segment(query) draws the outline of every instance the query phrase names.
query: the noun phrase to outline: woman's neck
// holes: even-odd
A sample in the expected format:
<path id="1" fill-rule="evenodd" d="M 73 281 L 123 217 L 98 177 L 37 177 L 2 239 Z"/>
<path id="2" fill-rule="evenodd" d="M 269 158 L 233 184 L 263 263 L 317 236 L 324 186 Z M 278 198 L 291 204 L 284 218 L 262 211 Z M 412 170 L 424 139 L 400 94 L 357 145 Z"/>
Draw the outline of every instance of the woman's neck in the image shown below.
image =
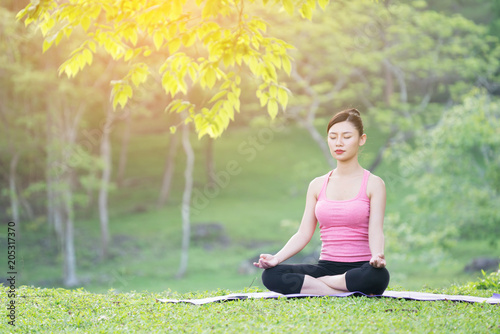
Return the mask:
<path id="1" fill-rule="evenodd" d="M 344 175 L 344 176 L 358 173 L 363 169 L 356 158 L 355 158 L 348 161 L 337 161 L 337 166 L 335 170 L 335 173 L 340 176 Z"/>

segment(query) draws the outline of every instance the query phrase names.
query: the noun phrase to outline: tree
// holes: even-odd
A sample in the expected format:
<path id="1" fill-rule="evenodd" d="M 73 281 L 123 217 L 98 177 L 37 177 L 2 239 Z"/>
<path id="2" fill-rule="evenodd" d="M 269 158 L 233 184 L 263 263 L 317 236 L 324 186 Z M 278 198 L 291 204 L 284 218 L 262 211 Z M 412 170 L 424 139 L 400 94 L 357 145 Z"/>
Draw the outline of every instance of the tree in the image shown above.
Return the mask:
<path id="1" fill-rule="evenodd" d="M 394 143 L 409 140 L 414 134 L 413 129 L 432 126 L 438 118 L 441 108 L 436 104 L 453 102 L 473 85 L 487 85 L 495 80 L 495 73 L 500 69 L 498 39 L 488 34 L 488 29 L 458 15 L 448 16 L 432 11 L 426 10 L 424 2 L 382 4 L 363 1 L 336 1 L 327 7 L 326 14 L 317 16 L 314 21 L 290 27 L 286 26 L 281 17 L 274 17 L 270 28 L 281 38 L 301 47 L 292 53 L 295 59 L 291 77 L 283 79 L 294 95 L 287 114 L 308 130 L 312 137 L 319 145 L 328 161 L 333 164 L 323 136 L 316 129 L 316 116 L 331 117 L 332 111 L 350 107 L 362 107 L 372 121 L 388 135 L 386 143 L 380 150 L 369 169 L 373 170 L 381 162 L 385 150 Z M 351 22 L 354 16 L 357 23 Z"/>
<path id="2" fill-rule="evenodd" d="M 282 69 L 290 74 L 291 62 L 286 50 L 292 47 L 280 39 L 264 36 L 267 25 L 261 18 L 248 14 L 246 7 L 255 1 L 235 0 L 203 0 L 189 1 L 183 0 L 121 1 L 102 2 L 95 0 L 86 0 L 75 3 L 63 1 L 35 0 L 17 15 L 19 19 L 24 19 L 26 25 L 33 24 L 40 29 L 44 37 L 43 50 L 48 50 L 53 44 L 58 45 L 64 36 L 74 36 L 77 29 L 83 33 L 80 45 L 72 50 L 70 57 L 59 67 L 59 74 L 65 73 L 70 79 L 92 62 L 99 46 L 115 60 L 126 62 L 129 71 L 122 79 L 112 81 L 112 94 L 113 107 L 125 106 L 138 87 L 145 83 L 152 70 L 156 67 L 161 77 L 161 86 L 173 99 L 166 109 L 171 112 L 186 113 L 183 123 L 183 145 L 187 155 L 186 178 L 182 209 L 183 223 L 183 250 L 188 244 L 184 240 L 189 240 L 189 203 L 191 199 L 193 158 L 190 149 L 187 124 L 192 122 L 199 136 L 219 137 L 240 109 L 242 69 L 246 68 L 260 83 L 255 93 L 272 118 L 277 116 L 280 104 L 285 109 L 288 101 L 287 90 L 279 83 L 277 71 Z M 277 0 L 290 15 L 297 7 L 303 17 L 311 19 L 316 0 Z M 199 108 L 187 98 L 189 89 L 197 85 L 214 93 L 206 107 Z M 184 250 L 178 277 L 184 276 L 186 259 Z M 319 5 L 324 9 L 328 0 L 318 0 Z M 264 0 L 265 7 L 272 5 Z M 158 68 L 159 58 L 163 62 Z M 175 133 L 175 125 L 170 130 Z"/>
<path id="3" fill-rule="evenodd" d="M 192 1 L 180 0 L 126 1 L 118 0 L 107 2 L 88 0 L 76 2 L 36 0 L 19 13 L 18 18 L 39 28 L 44 36 L 43 51 L 59 43 L 64 36 L 70 37 L 78 29 L 84 33 L 81 43 L 61 66 L 59 72 L 71 77 L 91 63 L 98 47 L 102 48 L 116 60 L 123 60 L 128 64 L 129 72 L 120 80 L 113 81 L 113 105 L 124 107 L 136 88 L 145 82 L 151 70 L 156 67 L 153 56 L 161 56 L 164 60 L 158 70 L 162 77 L 162 87 L 174 99 L 167 109 L 173 112 L 189 111 L 187 122 L 193 122 L 200 137 L 206 134 L 212 137 L 218 137 L 240 109 L 240 99 L 241 70 L 244 66 L 261 84 L 255 92 L 273 119 L 277 114 L 279 106 L 286 107 L 288 99 L 287 91 L 278 82 L 277 69 L 290 73 L 291 64 L 287 49 L 292 47 L 282 40 L 264 35 L 268 25 L 259 17 L 251 15 L 247 8 L 255 1 L 233 0 L 202 0 Z M 178 97 L 187 94 L 189 82 L 194 84 L 199 83 L 203 89 L 215 89 L 209 107 L 197 111 L 190 102 Z M 282 0 L 271 3 L 264 0 L 264 6 L 269 7 L 279 2 L 290 15 L 297 8 L 303 17 L 311 19 L 316 0 Z M 318 0 L 319 5 L 324 9 L 328 0 Z"/>
<path id="4" fill-rule="evenodd" d="M 75 210 L 88 200 L 88 194 L 95 189 L 95 178 L 100 165 L 93 155 L 93 148 L 98 146 L 98 142 L 85 144 L 79 141 L 82 118 L 86 111 L 102 102 L 96 92 L 102 89 L 103 80 L 70 80 L 57 77 L 53 63 L 59 61 L 56 52 L 45 57 L 39 57 L 32 51 L 35 47 L 39 48 L 40 42 L 38 35 L 24 29 L 15 20 L 13 14 L 0 7 L 0 14 L 2 18 L 1 41 L 0 46 L 3 59 L 0 66 L 2 87 L 1 92 L 0 114 L 2 119 L 3 132 L 2 150 L 6 149 L 1 158 L 8 160 L 8 176 L 9 193 L 13 216 L 19 223 L 18 228 L 40 228 L 38 222 L 45 218 L 51 231 L 55 234 L 56 246 L 61 252 L 63 263 L 63 281 L 66 286 L 72 286 L 77 283 L 74 235 Z"/>
<path id="5" fill-rule="evenodd" d="M 398 225 L 405 226 L 405 234 L 416 240 L 419 235 L 421 243 L 439 242 L 441 244 L 457 237 L 471 239 L 487 240 L 494 244 L 498 242 L 496 237 L 500 232 L 500 211 L 498 205 L 500 198 L 500 125 L 500 102 L 483 91 L 475 89 L 464 98 L 463 103 L 447 109 L 436 126 L 429 130 L 419 130 L 413 144 L 403 143 L 395 147 L 391 156 L 399 161 L 403 184 L 414 191 L 404 198 L 404 205 L 407 209 L 407 215 L 401 217 Z"/>
<path id="6" fill-rule="evenodd" d="M 176 276 L 178 278 L 182 278 L 186 275 L 188 260 L 188 255 L 190 240 L 190 231 L 191 227 L 190 220 L 190 214 L 191 198 L 193 186 L 193 180 L 194 160 L 195 158 L 193 149 L 189 137 L 189 124 L 183 124 L 182 129 L 182 144 L 186 157 L 185 181 L 185 185 L 181 207 L 182 223 L 182 227 L 183 233 L 181 249 L 181 260 L 178 272 Z"/>

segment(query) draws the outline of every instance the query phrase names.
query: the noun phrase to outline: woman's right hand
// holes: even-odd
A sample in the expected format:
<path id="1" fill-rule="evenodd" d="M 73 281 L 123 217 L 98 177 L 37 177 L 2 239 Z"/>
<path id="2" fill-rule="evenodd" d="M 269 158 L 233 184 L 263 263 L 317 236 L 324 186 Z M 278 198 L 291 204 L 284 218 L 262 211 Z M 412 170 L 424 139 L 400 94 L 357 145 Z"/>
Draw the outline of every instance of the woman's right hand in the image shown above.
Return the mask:
<path id="1" fill-rule="evenodd" d="M 270 254 L 261 254 L 258 262 L 254 262 L 253 265 L 257 267 L 262 269 L 266 269 L 274 267 L 280 263 L 279 259 L 275 256 Z"/>

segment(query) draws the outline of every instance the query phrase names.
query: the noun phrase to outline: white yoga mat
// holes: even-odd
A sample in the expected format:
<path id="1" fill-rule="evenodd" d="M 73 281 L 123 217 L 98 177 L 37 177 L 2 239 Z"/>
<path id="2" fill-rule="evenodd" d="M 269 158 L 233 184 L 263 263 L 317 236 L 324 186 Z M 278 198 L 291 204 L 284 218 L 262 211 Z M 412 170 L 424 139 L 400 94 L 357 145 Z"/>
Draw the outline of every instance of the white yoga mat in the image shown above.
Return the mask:
<path id="1" fill-rule="evenodd" d="M 370 298 L 378 298 L 382 297 L 393 298 L 398 298 L 410 300 L 429 301 L 449 301 L 477 303 L 500 304 L 500 294 L 493 294 L 491 298 L 487 298 L 463 295 L 456 295 L 438 294 L 418 292 L 408 291 L 386 291 L 381 295 L 368 296 L 360 292 L 350 292 L 334 295 L 328 295 L 331 297 L 364 296 Z M 220 296 L 198 299 L 185 299 L 181 300 L 177 299 L 157 299 L 158 302 L 169 303 L 188 303 L 196 305 L 201 305 L 216 302 L 222 302 L 234 300 L 257 299 L 299 298 L 318 297 L 324 297 L 323 295 L 301 294 L 293 294 L 285 295 L 273 292 L 260 292 L 258 293 L 237 293 Z"/>

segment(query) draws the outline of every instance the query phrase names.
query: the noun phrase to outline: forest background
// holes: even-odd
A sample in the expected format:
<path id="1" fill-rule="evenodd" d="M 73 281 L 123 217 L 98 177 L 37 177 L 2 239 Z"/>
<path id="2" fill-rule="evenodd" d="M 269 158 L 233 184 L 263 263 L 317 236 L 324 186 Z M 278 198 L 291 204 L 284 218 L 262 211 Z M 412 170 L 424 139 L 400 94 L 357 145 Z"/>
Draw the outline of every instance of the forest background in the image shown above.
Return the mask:
<path id="1" fill-rule="evenodd" d="M 184 125 L 182 107 L 170 96 L 163 78 L 138 66 L 130 73 L 131 54 L 116 59 L 105 46 L 89 55 L 79 47 L 85 32 L 75 30 L 69 38 L 49 48 L 40 31 L 15 19 L 29 1 L 3 1 L 0 10 L 0 112 L 2 123 L 0 147 L 2 224 L 16 222 L 18 283 L 43 287 L 83 287 L 90 291 L 188 291 L 241 288 L 260 285 L 260 272 L 250 264 L 262 252 L 276 252 L 297 228 L 302 214 L 307 184 L 315 177 L 326 173 L 335 165 L 326 147 L 325 126 L 332 114 L 350 106 L 362 110 L 369 142 L 360 155 L 362 165 L 385 180 L 388 196 L 385 224 L 387 258 L 391 275 L 391 285 L 414 290 L 426 285 L 435 288 L 473 279 L 481 274 L 464 271 L 465 266 L 477 257 L 499 258 L 500 204 L 500 1 L 335 1 L 313 14 L 290 15 L 279 6 L 270 7 L 248 4 L 248 12 L 267 21 L 266 35 L 277 37 L 294 46 L 289 64 L 281 54 L 276 67 L 290 72 L 276 74 L 281 84 L 262 89 L 252 69 L 240 68 L 239 110 L 224 132 L 225 123 L 214 127 L 222 131 L 199 136 L 189 129 L 195 122 Z M 181 92 L 198 112 L 222 96 L 207 84 L 186 86 Z M 317 236 L 295 260 L 303 262 L 316 259 L 320 242 Z M 78 75 L 60 65 L 79 55 L 88 66 Z M 121 83 L 129 73 L 142 84 L 130 92 Z M 143 43 L 159 50 L 163 41 L 153 33 Z M 155 52 L 152 61 L 159 69 L 170 54 Z M 0 235 L 0 242 L 6 249 L 7 233 Z M 206 82 L 219 77 L 206 74 Z M 186 193 L 190 204 L 186 212 Z"/>

